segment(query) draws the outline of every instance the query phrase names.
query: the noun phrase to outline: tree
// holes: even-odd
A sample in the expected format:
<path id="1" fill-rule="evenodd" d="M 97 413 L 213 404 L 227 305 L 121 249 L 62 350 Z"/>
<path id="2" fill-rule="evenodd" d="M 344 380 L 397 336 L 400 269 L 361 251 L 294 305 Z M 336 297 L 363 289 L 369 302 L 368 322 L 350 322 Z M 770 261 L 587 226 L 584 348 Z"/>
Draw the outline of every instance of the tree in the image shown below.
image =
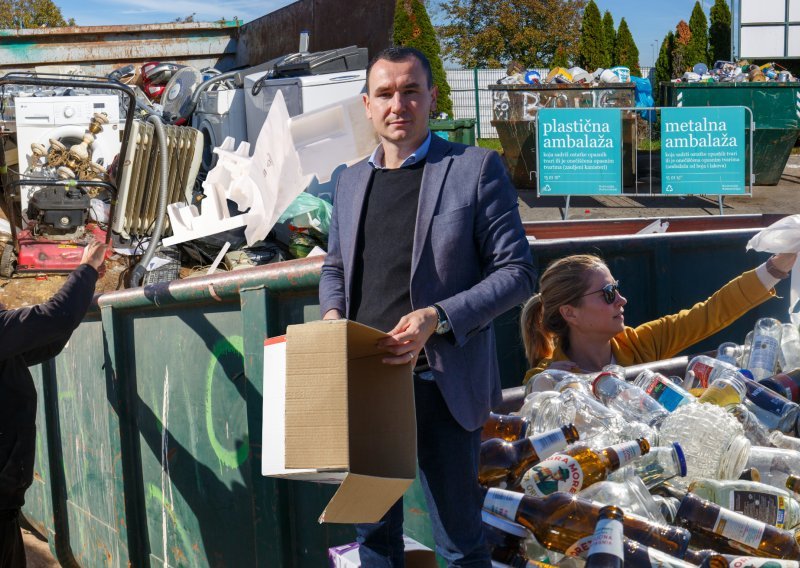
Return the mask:
<path id="1" fill-rule="evenodd" d="M 510 60 L 518 60 L 528 68 L 543 67 L 550 64 L 558 47 L 562 47 L 568 59 L 575 60 L 577 55 L 581 16 L 586 0 L 506 0 L 502 2 L 495 0 L 448 0 L 440 3 L 448 23 L 439 28 L 445 54 L 457 60 L 465 67 L 504 67 Z"/>
<path id="2" fill-rule="evenodd" d="M 0 0 L 0 25 L 3 29 L 47 27 L 59 27 L 69 25 L 75 25 L 74 19 L 70 19 L 70 24 L 65 20 L 60 9 L 52 0 Z"/>
<path id="3" fill-rule="evenodd" d="M 653 87 L 654 97 L 658 106 L 662 105 L 660 88 L 660 84 L 664 82 L 669 82 L 673 77 L 673 66 L 672 53 L 674 49 L 675 41 L 675 36 L 673 32 L 669 31 L 662 42 L 658 57 L 655 63 L 655 71 L 653 77 Z"/>
<path id="4" fill-rule="evenodd" d="M 393 42 L 397 46 L 404 46 L 416 48 L 424 54 L 430 62 L 432 69 L 434 85 L 438 88 L 436 111 L 453 117 L 452 101 L 450 97 L 450 89 L 440 55 L 440 47 L 434 29 L 424 5 L 420 0 L 397 0 L 394 22 Z"/>
<path id="5" fill-rule="evenodd" d="M 570 67 L 570 66 L 566 51 L 562 46 L 558 46 L 552 59 L 550 63 L 551 68 L 559 67 L 566 68 Z"/>
<path id="6" fill-rule="evenodd" d="M 686 50 L 686 62 L 690 67 L 697 63 L 701 63 L 708 64 L 708 23 L 704 12 L 699 2 L 700 1 L 696 1 L 689 21 L 689 26 L 691 33 L 691 37 Z"/>
<path id="7" fill-rule="evenodd" d="M 620 22 L 616 37 L 614 63 L 618 65 L 624 66 L 629 68 L 632 75 L 641 76 L 641 70 L 639 64 L 639 52 L 624 17 L 623 17 Z"/>
<path id="8" fill-rule="evenodd" d="M 613 17 L 610 12 L 611 11 L 606 10 L 603 16 L 602 24 L 603 24 L 605 42 L 604 64 L 601 66 L 608 69 L 614 65 L 614 58 L 616 39 L 616 32 Z"/>
<path id="9" fill-rule="evenodd" d="M 726 61 L 730 60 L 731 56 L 731 26 L 732 16 L 726 0 L 716 0 L 710 11 L 710 21 L 709 40 L 710 62 L 721 60 Z"/>
<path id="10" fill-rule="evenodd" d="M 682 76 L 687 69 L 687 48 L 692 36 L 689 26 L 685 21 L 681 20 L 676 27 L 676 32 L 674 40 L 674 46 L 672 52 L 672 64 L 673 74 L 677 76 Z"/>
<path id="11" fill-rule="evenodd" d="M 581 27 L 579 47 L 579 52 L 577 60 L 577 65 L 590 72 L 601 67 L 605 67 L 605 61 L 606 49 L 604 31 L 602 26 L 602 22 L 599 10 L 594 0 L 589 0 L 584 10 Z"/>

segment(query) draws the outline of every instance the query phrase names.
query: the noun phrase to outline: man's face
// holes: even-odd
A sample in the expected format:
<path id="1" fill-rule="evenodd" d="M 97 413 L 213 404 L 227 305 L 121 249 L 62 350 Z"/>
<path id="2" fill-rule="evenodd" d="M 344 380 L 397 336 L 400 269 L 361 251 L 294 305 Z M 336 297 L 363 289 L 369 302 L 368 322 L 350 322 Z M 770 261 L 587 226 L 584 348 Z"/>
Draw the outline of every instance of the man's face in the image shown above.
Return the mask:
<path id="1" fill-rule="evenodd" d="M 376 131 L 382 139 L 400 144 L 407 143 L 421 144 L 427 134 L 429 114 L 436 100 L 436 88 L 429 88 L 423 67 L 414 56 L 406 60 L 395 62 L 380 60 L 372 66 L 368 79 L 368 93 L 363 96 L 367 117 L 371 120 Z"/>

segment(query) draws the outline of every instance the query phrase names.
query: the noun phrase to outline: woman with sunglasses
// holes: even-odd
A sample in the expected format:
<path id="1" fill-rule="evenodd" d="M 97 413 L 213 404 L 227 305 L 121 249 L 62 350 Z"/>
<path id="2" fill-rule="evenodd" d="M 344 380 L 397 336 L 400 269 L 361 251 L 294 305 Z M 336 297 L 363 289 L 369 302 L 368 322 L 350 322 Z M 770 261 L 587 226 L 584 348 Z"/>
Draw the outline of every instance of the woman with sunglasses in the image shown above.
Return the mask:
<path id="1" fill-rule="evenodd" d="M 595 255 L 574 255 L 552 262 L 540 277 L 539 291 L 524 306 L 521 318 L 521 330 L 527 357 L 533 368 L 526 373 L 525 380 L 549 367 L 578 372 L 595 372 L 610 364 L 627 366 L 669 358 L 730 324 L 749 310 L 774 296 L 773 286 L 781 279 L 787 277 L 798 255 L 785 253 L 772 256 L 766 263 L 732 280 L 708 299 L 678 313 L 647 322 L 635 328 L 624 326 L 624 307 L 627 301 L 605 263 Z"/>

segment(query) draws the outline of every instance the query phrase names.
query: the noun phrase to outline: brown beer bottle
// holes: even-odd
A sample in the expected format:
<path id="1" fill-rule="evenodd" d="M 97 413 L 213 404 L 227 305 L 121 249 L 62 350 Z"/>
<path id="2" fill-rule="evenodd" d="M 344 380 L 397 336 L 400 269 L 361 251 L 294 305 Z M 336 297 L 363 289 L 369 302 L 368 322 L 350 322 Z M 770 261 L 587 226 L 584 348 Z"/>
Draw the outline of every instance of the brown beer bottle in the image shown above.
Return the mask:
<path id="1" fill-rule="evenodd" d="M 518 416 L 490 413 L 489 417 L 483 427 L 481 434 L 481 443 L 494 438 L 499 438 L 509 442 L 513 442 L 522 439 L 527 433 L 529 426 L 529 422 L 528 418 L 522 416 Z"/>
<path id="2" fill-rule="evenodd" d="M 543 498 L 495 488 L 484 489 L 485 495 L 483 507 L 486 511 L 514 521 L 526 527 L 545 548 L 564 554 L 577 542 L 593 534 L 602 505 L 562 492 L 557 492 Z M 689 542 L 690 534 L 686 529 L 658 524 L 641 517 L 626 515 L 623 518 L 623 531 L 625 536 L 642 544 L 662 551 L 681 559 L 686 551 Z"/>
<path id="3" fill-rule="evenodd" d="M 787 488 L 792 492 L 800 494 L 800 477 L 796 475 L 792 475 L 790 474 L 787 478 L 785 483 Z"/>
<path id="4" fill-rule="evenodd" d="M 710 548 L 723 553 L 741 553 L 753 556 L 792 559 L 800 558 L 800 545 L 791 531 L 781 529 L 722 507 L 713 503 L 688 492 L 683 498 L 676 514 L 675 523 L 691 531 L 693 546 L 700 548 Z"/>
<path id="5" fill-rule="evenodd" d="M 582 489 L 607 478 L 609 474 L 630 463 L 650 451 L 650 444 L 644 437 L 634 441 L 621 443 L 596 451 L 586 446 L 579 446 L 545 459 L 529 469 L 523 476 L 520 484 L 523 490 L 530 495 L 545 496 L 558 491 L 574 494 Z"/>
<path id="6" fill-rule="evenodd" d="M 479 482 L 486 486 L 498 486 L 502 488 L 509 488 L 518 486 L 521 477 L 528 469 L 542 460 L 564 449 L 568 444 L 573 443 L 579 439 L 579 434 L 574 425 L 570 424 L 560 428 L 548 431 L 513 442 L 509 442 L 499 438 L 490 439 L 481 444 L 479 462 Z"/>
<path id="7" fill-rule="evenodd" d="M 624 515 L 622 509 L 614 506 L 606 506 L 600 509 L 585 566 L 589 568 L 623 568 L 624 564 L 623 531 L 623 524 L 622 520 Z"/>

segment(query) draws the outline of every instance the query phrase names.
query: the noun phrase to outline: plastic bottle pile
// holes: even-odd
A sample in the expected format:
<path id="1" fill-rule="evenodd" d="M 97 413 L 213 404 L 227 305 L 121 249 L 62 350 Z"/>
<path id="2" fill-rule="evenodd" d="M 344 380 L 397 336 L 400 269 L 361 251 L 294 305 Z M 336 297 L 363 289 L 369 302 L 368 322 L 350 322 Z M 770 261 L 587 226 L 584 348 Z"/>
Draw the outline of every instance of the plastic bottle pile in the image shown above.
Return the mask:
<path id="1" fill-rule="evenodd" d="M 767 63 L 760 66 L 743 61 L 735 63 L 728 61 L 717 61 L 711 70 L 703 63 L 694 64 L 693 70 L 684 73 L 682 77 L 673 80 L 673 82 L 707 82 L 711 83 L 720 82 L 793 82 L 798 80 L 791 72 L 774 63 Z"/>
<path id="2" fill-rule="evenodd" d="M 553 67 L 544 79 L 537 70 L 526 70 L 520 65 L 511 64 L 507 71 L 507 76 L 499 80 L 497 83 L 511 85 L 570 84 L 588 86 L 598 86 L 631 82 L 630 68 L 622 66 L 617 66 L 607 69 L 599 68 L 591 73 L 579 67 L 574 67 L 567 69 L 560 67 Z"/>
<path id="3" fill-rule="evenodd" d="M 484 428 L 479 479 L 486 490 L 483 520 L 497 566 L 553 565 L 575 567 L 584 565 L 603 504 L 622 508 L 624 536 L 620 561 L 632 566 L 741 566 L 800 567 L 800 392 L 800 336 L 797 327 L 763 317 L 742 344 L 723 343 L 714 358 L 701 355 L 690 360 L 684 377 L 668 377 L 646 369 L 629 383 L 622 368 L 611 366 L 600 373 L 581 375 L 550 369 L 530 378 L 523 407 L 511 416 L 493 415 Z M 606 513 L 597 530 L 608 537 Z"/>

